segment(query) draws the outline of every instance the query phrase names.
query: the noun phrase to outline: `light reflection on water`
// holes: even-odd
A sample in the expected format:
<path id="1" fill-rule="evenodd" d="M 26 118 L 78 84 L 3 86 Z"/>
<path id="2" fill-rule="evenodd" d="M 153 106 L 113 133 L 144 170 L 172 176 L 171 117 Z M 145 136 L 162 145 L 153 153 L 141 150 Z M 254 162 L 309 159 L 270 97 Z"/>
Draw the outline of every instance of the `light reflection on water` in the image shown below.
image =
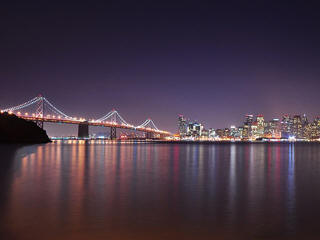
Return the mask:
<path id="1" fill-rule="evenodd" d="M 1 164 L 0 181 L 2 191 L 0 195 L 0 233 L 7 239 L 99 239 L 107 237 L 114 239 L 213 239 L 288 239 L 305 237 L 317 239 L 320 235 L 317 229 L 317 218 L 320 211 L 318 204 L 320 197 L 318 191 L 320 184 L 320 147 L 316 144 L 221 144 L 215 145 L 187 144 L 118 143 L 99 141 L 71 141 L 59 141 L 44 145 L 27 146 L 17 149 L 13 147 L 1 146 L 2 160 Z"/>

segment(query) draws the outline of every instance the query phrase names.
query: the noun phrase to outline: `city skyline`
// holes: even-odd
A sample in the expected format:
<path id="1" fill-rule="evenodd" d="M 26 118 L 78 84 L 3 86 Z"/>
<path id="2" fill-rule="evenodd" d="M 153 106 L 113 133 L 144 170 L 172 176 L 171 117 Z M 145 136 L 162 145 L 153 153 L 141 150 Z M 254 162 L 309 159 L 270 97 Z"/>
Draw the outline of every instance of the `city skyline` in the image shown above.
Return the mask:
<path id="1" fill-rule="evenodd" d="M 276 115 L 302 113 L 318 115 L 319 63 L 319 31 L 320 23 L 317 8 L 311 4 L 283 3 L 272 4 L 268 1 L 241 3 L 234 1 L 226 3 L 210 3 L 196 4 L 191 1 L 183 4 L 124 2 L 119 3 L 61 4 L 53 3 L 49 6 L 39 1 L 33 1 L 26 4 L 5 3 L 1 10 L 2 20 L 0 24 L 4 36 L 0 40 L 1 81 L 0 98 L 1 107 L 15 105 L 41 93 L 70 115 L 78 115 L 84 111 L 88 117 L 98 118 L 100 113 L 116 108 L 135 124 L 151 116 L 158 124 L 160 128 L 175 132 L 176 115 L 183 114 L 204 121 L 204 124 L 217 128 L 227 125 L 238 125 L 242 120 L 238 116 L 248 113 L 263 113 L 268 118 Z"/>
<path id="2" fill-rule="evenodd" d="M 195 120 L 191 120 L 182 115 L 178 115 L 178 138 L 184 140 L 235 140 L 233 139 L 244 140 L 280 139 L 295 140 L 320 140 L 320 116 L 313 119 L 308 118 L 306 114 L 302 114 L 291 115 L 285 114 L 279 118 L 265 119 L 262 114 L 257 115 L 247 114 L 243 119 L 242 124 L 236 125 L 226 126 L 222 128 L 213 128 L 209 126 L 206 126 L 199 121 Z"/>
<path id="3" fill-rule="evenodd" d="M 317 218 L 320 212 L 320 192 L 316 190 L 320 184 L 320 115 L 319 100 L 320 78 L 320 18 L 318 1 L 249 0 L 209 1 L 194 0 L 176 1 L 125 0 L 89 1 L 61 1 L 19 0 L 2 2 L 0 9 L 0 187 L 0 232 L 3 239 L 57 239 L 61 240 L 82 239 L 196 240 L 225 239 L 247 240 L 252 239 L 320 239 L 320 233 Z"/>
<path id="4" fill-rule="evenodd" d="M 38 100 L 33 103 L 34 99 L 38 99 L 43 98 L 48 104 L 52 104 L 46 99 L 40 93 L 40 95 L 21 105 L 22 106 L 30 101 L 32 105 L 24 107 L 20 110 L 14 110 L 12 113 L 18 116 L 23 116 L 28 117 L 28 113 L 31 117 L 36 115 L 37 108 L 37 104 L 35 104 Z M 206 125 L 208 127 L 205 129 L 222 129 L 235 127 L 239 126 L 243 123 L 241 118 L 233 119 L 225 119 L 225 122 L 233 122 L 229 125 L 224 125 L 220 127 L 215 127 L 215 124 L 213 123 L 206 124 L 207 121 L 203 120 L 193 119 L 189 117 L 185 119 L 190 122 L 197 123 L 195 124 L 201 123 L 202 126 Z M 265 121 L 280 121 L 286 116 L 290 118 L 297 116 L 303 116 L 307 119 L 307 114 L 300 114 L 294 113 L 296 114 L 283 114 L 280 116 L 274 116 L 270 118 L 266 118 L 264 114 L 243 114 L 242 116 L 249 117 L 247 116 L 256 117 L 257 122 L 260 115 Z M 73 118 L 77 120 L 88 121 L 99 121 L 99 118 L 93 118 L 83 113 L 75 116 L 68 116 L 61 112 L 60 113 L 65 115 L 65 117 L 69 118 Z M 60 131 L 53 125 L 49 121 L 46 125 L 46 130 L 49 131 L 49 136 L 58 136 L 61 131 L 61 126 L 59 126 Z M 67 126 L 62 129 L 63 134 L 60 136 L 75 136 L 77 131 L 76 129 L 70 126 Z M 11 105 L 8 109 L 5 109 L 2 105 L 0 109 L 2 112 L 10 112 L 10 107 L 14 108 L 19 106 L 19 104 L 16 106 Z M 314 114 L 313 115 L 309 115 L 309 119 L 320 119 L 320 115 Z M 174 134 L 179 132 L 179 126 L 177 131 L 176 127 L 173 131 L 168 131 Z M 115 109 L 112 109 L 106 116 L 113 112 L 113 111 L 119 114 Z M 102 133 L 101 129 L 97 129 L 93 132 L 99 133 L 98 132 Z M 58 114 L 57 114 L 51 116 L 58 118 L 62 117 Z M 134 124 L 125 122 L 126 124 L 138 126 L 140 124 Z M 179 114 L 178 117 L 184 117 L 184 114 Z M 51 105 L 51 106 L 55 108 L 55 112 L 60 110 Z M 148 121 L 148 119 L 152 120 L 150 117 L 145 120 Z M 120 119 L 122 117 L 119 115 Z M 239 124 L 234 124 L 236 122 Z"/>

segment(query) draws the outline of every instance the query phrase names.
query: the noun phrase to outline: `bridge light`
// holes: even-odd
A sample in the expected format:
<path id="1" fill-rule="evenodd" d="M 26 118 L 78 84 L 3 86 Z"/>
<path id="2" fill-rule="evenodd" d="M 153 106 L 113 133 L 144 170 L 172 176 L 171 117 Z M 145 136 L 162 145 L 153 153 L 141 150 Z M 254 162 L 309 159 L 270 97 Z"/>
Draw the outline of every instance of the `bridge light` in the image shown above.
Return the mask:
<path id="1" fill-rule="evenodd" d="M 49 115 L 48 113 L 47 118 L 50 118 L 50 114 Z"/>
<path id="2" fill-rule="evenodd" d="M 28 113 L 26 111 L 25 116 L 28 116 Z"/>
<path id="3" fill-rule="evenodd" d="M 10 114 L 12 114 L 12 111 L 7 112 Z"/>
<path id="4" fill-rule="evenodd" d="M 61 116 L 58 116 L 59 119 L 61 119 Z"/>
<path id="5" fill-rule="evenodd" d="M 35 114 L 33 112 L 32 116 L 35 117 Z"/>
<path id="6" fill-rule="evenodd" d="M 21 112 L 16 113 L 19 115 L 21 115 Z"/>

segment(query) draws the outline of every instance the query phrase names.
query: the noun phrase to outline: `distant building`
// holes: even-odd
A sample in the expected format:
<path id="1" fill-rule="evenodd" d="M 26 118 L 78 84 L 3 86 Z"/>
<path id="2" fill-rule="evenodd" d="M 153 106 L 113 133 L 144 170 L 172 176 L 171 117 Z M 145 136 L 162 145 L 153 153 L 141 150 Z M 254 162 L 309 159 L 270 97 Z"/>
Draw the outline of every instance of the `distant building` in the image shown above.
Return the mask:
<path id="1" fill-rule="evenodd" d="M 209 128 L 209 138 L 215 138 L 216 137 L 216 133 L 215 129 L 211 128 Z"/>
<path id="2" fill-rule="evenodd" d="M 244 128 L 242 127 L 238 127 L 237 132 L 237 138 L 242 138 L 243 134 L 243 132 Z"/>
<path id="3" fill-rule="evenodd" d="M 249 134 L 251 126 L 250 128 L 248 125 L 244 125 L 242 129 L 242 132 L 241 137 L 244 139 L 248 139 L 249 138 Z"/>
<path id="4" fill-rule="evenodd" d="M 209 130 L 203 129 L 201 133 L 201 137 L 208 138 L 209 136 Z"/>
<path id="5" fill-rule="evenodd" d="M 238 131 L 236 127 L 235 126 L 231 126 L 230 129 L 230 137 L 233 138 L 237 138 L 238 136 Z"/>
<path id="6" fill-rule="evenodd" d="M 218 138 L 223 138 L 224 136 L 224 130 L 222 129 L 216 129 L 216 134 Z"/>
<path id="7" fill-rule="evenodd" d="M 287 140 L 290 136 L 294 135 L 292 133 L 292 127 L 293 121 L 290 117 L 289 115 L 285 115 L 282 117 L 281 126 L 281 137 L 283 138 L 287 138 Z"/>
<path id="8" fill-rule="evenodd" d="M 179 136 L 182 138 L 186 137 L 187 133 L 187 126 L 186 119 L 183 115 L 179 115 L 178 120 L 178 124 Z"/>
<path id="9" fill-rule="evenodd" d="M 231 132 L 229 128 L 225 128 L 223 133 L 223 137 L 226 138 L 230 138 L 230 134 Z"/>
<path id="10" fill-rule="evenodd" d="M 306 114 L 303 114 L 301 121 L 302 125 L 302 127 L 306 127 L 304 126 L 308 125 L 308 120 Z"/>
<path id="11" fill-rule="evenodd" d="M 272 138 L 281 138 L 281 127 L 280 120 L 276 118 L 275 118 L 271 120 L 269 124 L 270 124 L 269 127 L 270 127 L 269 129 L 270 135 L 271 133 Z"/>
<path id="12" fill-rule="evenodd" d="M 253 121 L 253 115 L 247 115 L 245 116 L 245 120 L 244 124 L 250 126 L 252 125 Z"/>
<path id="13" fill-rule="evenodd" d="M 258 132 L 258 122 L 256 121 L 252 123 L 251 128 L 251 136 L 254 140 L 255 139 L 260 137 L 260 134 Z"/>
<path id="14" fill-rule="evenodd" d="M 257 118 L 257 137 L 261 137 L 260 138 L 264 136 L 264 131 L 265 123 L 263 115 L 258 115 Z"/>
<path id="15" fill-rule="evenodd" d="M 199 123 L 195 122 L 190 122 L 188 123 L 187 132 L 187 136 L 192 137 L 200 137 L 202 134 L 203 129 L 203 125 Z"/>
<path id="16" fill-rule="evenodd" d="M 253 129 L 251 129 L 253 121 L 253 115 L 246 115 L 245 118 L 244 125 L 243 136 L 241 137 L 246 138 L 250 138 L 252 134 L 251 131 Z"/>
<path id="17" fill-rule="evenodd" d="M 293 118 L 293 130 L 292 132 L 295 137 L 299 139 L 302 139 L 303 137 L 303 132 L 302 119 L 300 115 L 295 115 Z"/>

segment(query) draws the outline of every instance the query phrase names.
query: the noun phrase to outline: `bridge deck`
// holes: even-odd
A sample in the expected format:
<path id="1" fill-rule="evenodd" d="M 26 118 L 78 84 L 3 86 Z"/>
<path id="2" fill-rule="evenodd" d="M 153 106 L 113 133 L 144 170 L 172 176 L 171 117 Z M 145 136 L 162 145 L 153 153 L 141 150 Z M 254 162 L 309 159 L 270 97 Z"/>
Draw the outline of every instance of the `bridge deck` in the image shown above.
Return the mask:
<path id="1" fill-rule="evenodd" d="M 112 127 L 124 129 L 141 131 L 142 132 L 147 132 L 160 134 L 167 135 L 167 136 L 172 135 L 169 133 L 164 131 L 152 129 L 150 128 L 139 128 L 129 125 L 112 123 L 110 122 L 94 122 L 90 121 L 86 122 L 81 120 L 77 120 L 69 119 L 71 120 L 65 119 L 53 118 L 43 117 L 45 118 L 40 118 L 28 116 L 19 116 L 22 118 L 26 120 L 35 121 L 39 121 L 53 123 L 73 124 L 77 124 L 86 123 L 90 126 Z"/>

